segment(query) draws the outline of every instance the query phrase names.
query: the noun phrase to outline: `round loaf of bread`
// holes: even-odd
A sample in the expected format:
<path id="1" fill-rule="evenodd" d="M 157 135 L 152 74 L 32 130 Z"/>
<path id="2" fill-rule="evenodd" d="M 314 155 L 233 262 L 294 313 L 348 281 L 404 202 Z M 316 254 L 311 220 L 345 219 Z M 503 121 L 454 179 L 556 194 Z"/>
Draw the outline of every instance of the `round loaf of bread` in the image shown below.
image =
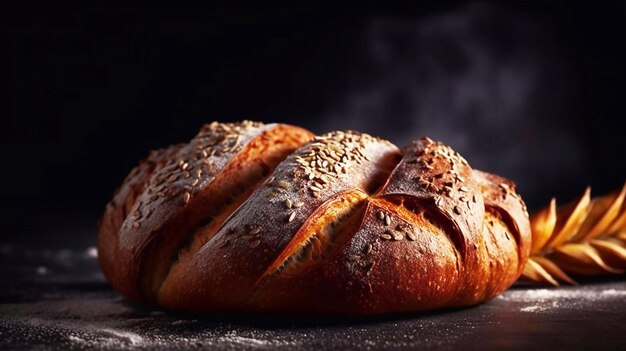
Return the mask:
<path id="1" fill-rule="evenodd" d="M 367 315 L 469 305 L 488 300 L 510 286 L 520 274 L 530 251 L 530 230 L 527 211 L 511 180 L 471 169 L 466 160 L 449 147 L 424 137 L 400 150 L 390 142 L 358 132 L 334 132 L 315 137 L 303 128 L 279 124 L 244 123 L 207 124 L 191 142 L 154 152 L 129 174 L 110 202 L 101 221 L 98 240 L 99 258 L 104 274 L 113 287 L 131 300 L 194 313 L 233 312 L 254 312 Z"/>

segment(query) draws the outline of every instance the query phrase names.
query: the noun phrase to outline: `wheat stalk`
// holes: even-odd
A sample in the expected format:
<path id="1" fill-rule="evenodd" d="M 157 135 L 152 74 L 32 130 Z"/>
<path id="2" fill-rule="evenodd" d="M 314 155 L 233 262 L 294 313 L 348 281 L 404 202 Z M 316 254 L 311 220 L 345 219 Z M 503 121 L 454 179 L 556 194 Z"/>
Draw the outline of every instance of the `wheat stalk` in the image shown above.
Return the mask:
<path id="1" fill-rule="evenodd" d="M 626 271 L 626 183 L 620 191 L 604 196 L 591 199 L 589 186 L 579 199 L 568 204 L 557 208 L 554 197 L 547 207 L 531 215 L 532 240 L 531 255 L 524 268 L 521 279 L 556 286 L 563 282 L 575 285 L 576 281 L 571 278 L 570 274 L 583 275 L 619 274 Z"/>

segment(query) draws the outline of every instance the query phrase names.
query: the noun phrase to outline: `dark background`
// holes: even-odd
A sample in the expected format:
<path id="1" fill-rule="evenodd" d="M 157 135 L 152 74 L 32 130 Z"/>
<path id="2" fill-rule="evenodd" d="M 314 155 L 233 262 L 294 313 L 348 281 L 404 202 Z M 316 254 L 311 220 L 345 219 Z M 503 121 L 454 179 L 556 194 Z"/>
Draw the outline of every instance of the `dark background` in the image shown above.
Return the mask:
<path id="1" fill-rule="evenodd" d="M 347 6 L 310 3 L 283 8 L 170 8 L 22 6 L 1 11 L 3 94 L 8 98 L 3 115 L 2 222 L 2 242 L 37 242 L 48 245 L 94 244 L 96 221 L 116 186 L 149 150 L 190 139 L 204 122 L 247 119 L 298 124 L 318 133 L 339 129 L 356 129 L 385 137 L 399 145 L 426 134 L 456 148 L 473 166 L 512 178 L 533 210 L 556 195 L 562 201 L 572 200 L 589 184 L 598 195 L 620 187 L 626 178 L 626 143 L 624 139 L 626 60 L 626 6 L 619 2 L 580 5 L 575 2 L 538 2 L 506 4 L 448 2 Z"/>

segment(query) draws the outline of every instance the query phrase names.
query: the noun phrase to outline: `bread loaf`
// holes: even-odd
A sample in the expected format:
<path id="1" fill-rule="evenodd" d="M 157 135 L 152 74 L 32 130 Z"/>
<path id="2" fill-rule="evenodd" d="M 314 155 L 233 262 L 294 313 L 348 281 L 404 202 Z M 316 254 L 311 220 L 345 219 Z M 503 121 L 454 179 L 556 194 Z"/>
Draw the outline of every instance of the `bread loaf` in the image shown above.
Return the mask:
<path id="1" fill-rule="evenodd" d="M 388 141 L 357 132 L 334 132 L 318 136 L 296 126 L 248 122 L 207 125 L 188 143 L 153 152 L 131 172 L 108 205 L 99 226 L 99 258 L 105 276 L 112 286 L 131 300 L 194 313 L 231 312 L 238 311 L 319 314 L 374 314 L 414 311 L 479 303 L 499 294 L 518 278 L 529 254 L 530 231 L 527 211 L 511 180 L 472 169 L 464 158 L 447 146 L 424 137 L 400 150 Z"/>

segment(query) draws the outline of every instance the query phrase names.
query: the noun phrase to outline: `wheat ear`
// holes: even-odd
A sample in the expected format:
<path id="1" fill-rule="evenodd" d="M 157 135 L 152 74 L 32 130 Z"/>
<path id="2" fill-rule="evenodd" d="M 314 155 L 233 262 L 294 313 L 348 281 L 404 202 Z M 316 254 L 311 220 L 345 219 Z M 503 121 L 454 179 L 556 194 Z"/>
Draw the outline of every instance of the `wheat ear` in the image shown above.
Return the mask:
<path id="1" fill-rule="evenodd" d="M 580 275 L 584 276 L 623 273 L 626 269 L 626 183 L 621 190 L 608 195 L 591 199 L 589 186 L 580 198 L 568 204 L 557 207 L 554 197 L 547 207 L 535 213 L 530 217 L 532 233 L 531 256 L 524 268 L 521 279 L 556 286 L 560 283 L 577 284 L 569 275 Z"/>

